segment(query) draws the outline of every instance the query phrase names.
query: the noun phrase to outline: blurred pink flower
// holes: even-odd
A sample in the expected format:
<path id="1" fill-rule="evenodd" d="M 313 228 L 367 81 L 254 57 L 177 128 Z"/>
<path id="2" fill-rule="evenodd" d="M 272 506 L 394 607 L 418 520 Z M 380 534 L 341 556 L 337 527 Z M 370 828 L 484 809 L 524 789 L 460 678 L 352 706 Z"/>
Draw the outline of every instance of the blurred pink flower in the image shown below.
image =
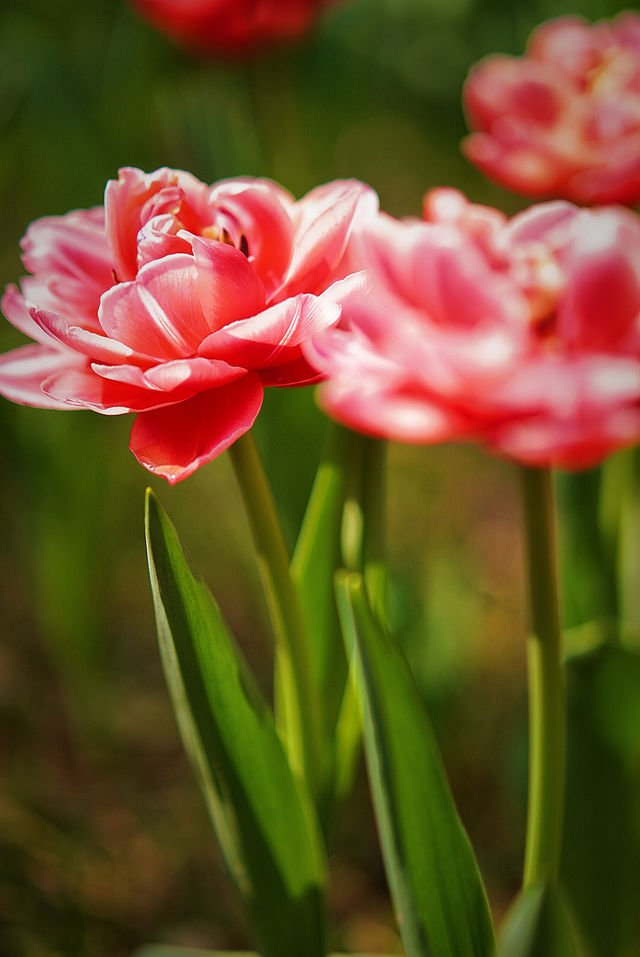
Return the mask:
<path id="1" fill-rule="evenodd" d="M 237 178 L 207 186 L 185 172 L 161 169 L 149 174 L 127 167 L 106 188 L 104 206 L 45 218 L 32 222 L 22 242 L 24 266 L 33 274 L 7 289 L 1 305 L 10 323 L 36 341 L 0 357 L 0 393 L 16 402 L 48 408 L 87 408 L 106 414 L 139 413 L 133 425 L 130 448 L 145 467 L 174 483 L 216 456 L 250 428 L 261 406 L 264 385 L 303 385 L 319 378 L 300 352 L 302 340 L 339 320 L 341 297 L 359 278 L 345 276 L 343 261 L 353 221 L 377 210 L 377 197 L 367 186 L 352 180 L 320 186 L 298 202 L 273 181 Z"/>
<path id="2" fill-rule="evenodd" d="M 320 386 L 320 404 L 338 420 L 364 433 L 408 442 L 429 443 L 459 439 L 481 440 L 503 455 L 531 465 L 579 468 L 593 465 L 613 450 L 640 438 L 640 218 L 625 208 L 582 209 L 561 201 L 537 205 L 509 220 L 496 210 L 471 204 L 457 191 L 442 188 L 425 196 L 425 221 L 398 221 L 381 214 L 373 224 L 363 226 L 355 253 L 369 274 L 370 292 L 353 292 L 343 303 L 343 321 L 302 346 L 306 355 L 329 379 Z"/>
<path id="3" fill-rule="evenodd" d="M 590 25 L 579 17 L 561 17 L 543 24 L 532 33 L 525 57 L 490 56 L 472 69 L 464 87 L 464 103 L 470 127 L 475 131 L 463 143 L 463 151 L 488 177 L 514 191 L 533 197 L 559 197 L 586 204 L 617 203 L 632 205 L 640 201 L 640 13 L 624 12 L 612 20 Z"/>
<path id="4" fill-rule="evenodd" d="M 234 55 L 243 54 L 275 43 L 293 39 L 306 31 L 320 10 L 334 0 L 133 0 L 134 5 L 146 19 L 180 43 L 195 50 Z"/>

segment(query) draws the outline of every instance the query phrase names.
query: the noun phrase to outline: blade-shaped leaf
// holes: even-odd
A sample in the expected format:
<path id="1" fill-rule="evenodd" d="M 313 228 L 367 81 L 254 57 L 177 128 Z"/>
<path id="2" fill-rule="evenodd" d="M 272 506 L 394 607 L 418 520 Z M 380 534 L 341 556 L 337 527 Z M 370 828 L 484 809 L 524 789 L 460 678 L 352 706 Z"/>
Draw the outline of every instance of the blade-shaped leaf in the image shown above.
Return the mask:
<path id="1" fill-rule="evenodd" d="M 501 931 L 500 957 L 585 957 L 578 936 L 558 890 L 551 884 L 544 883 L 530 888 L 520 895 L 507 916 L 505 923 Z"/>
<path id="2" fill-rule="evenodd" d="M 326 767 L 322 801 L 326 816 L 330 814 L 335 788 L 334 776 L 340 777 L 342 767 L 355 750 L 351 741 L 336 733 L 347 679 L 347 666 L 337 613 L 333 585 L 333 574 L 341 564 L 341 529 L 349 463 L 359 448 L 361 437 L 338 425 L 331 424 L 324 454 L 317 471 L 291 564 L 291 571 L 305 616 L 317 685 L 321 689 L 322 731 L 326 757 Z"/>
<path id="3" fill-rule="evenodd" d="M 640 655 L 632 650 L 605 644 L 567 659 L 568 765 L 564 838 L 560 875 L 593 957 L 615 957 L 640 951 L 640 834 L 639 830 L 640 756 Z"/>
<path id="4" fill-rule="evenodd" d="M 317 818 L 289 767 L 270 712 L 258 694 L 252 678 L 232 640 L 215 601 L 186 558 L 174 528 L 149 489 L 146 502 L 146 531 L 150 573 L 162 661 L 184 744 L 198 770 L 212 820 L 232 872 L 246 899 L 263 957 L 321 957 L 325 954 L 322 894 L 324 863 Z"/>
<path id="5" fill-rule="evenodd" d="M 386 868 L 407 957 L 492 957 L 495 953 L 495 942 L 486 897 L 473 852 L 456 810 L 425 709 L 403 654 L 392 642 L 368 607 L 361 575 L 341 573 L 337 576 L 338 604 L 347 646 L 354 649 L 357 677 L 361 690 L 367 763 Z"/>

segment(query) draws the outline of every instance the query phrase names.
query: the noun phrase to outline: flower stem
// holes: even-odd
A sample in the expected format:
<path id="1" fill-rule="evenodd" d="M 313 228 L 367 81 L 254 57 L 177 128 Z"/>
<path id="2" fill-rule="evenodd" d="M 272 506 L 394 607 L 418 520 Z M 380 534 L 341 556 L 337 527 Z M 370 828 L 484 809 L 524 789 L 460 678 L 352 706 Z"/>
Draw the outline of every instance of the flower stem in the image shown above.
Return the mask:
<path id="1" fill-rule="evenodd" d="M 376 439 L 368 439 L 365 450 L 363 502 L 364 524 L 364 577 L 371 607 L 384 624 L 387 619 L 387 575 L 386 552 L 386 470 L 387 442 Z"/>
<path id="2" fill-rule="evenodd" d="M 543 879 L 555 880 L 558 872 L 563 824 L 566 735 L 565 692 L 562 658 L 555 537 L 552 477 L 549 469 L 521 468 L 526 547 L 527 551 L 532 631 L 528 641 L 529 707 L 529 794 L 524 876 L 524 888 L 528 887 Z"/>
<path id="3" fill-rule="evenodd" d="M 312 675 L 310 651 L 304 619 L 298 596 L 290 575 L 288 550 L 271 491 L 252 436 L 247 432 L 228 449 L 245 506 L 257 554 L 276 642 L 279 665 L 279 677 L 284 703 L 284 734 L 286 747 L 294 770 L 304 777 L 312 794 L 316 794 L 320 772 L 320 731 L 318 722 L 317 691 Z"/>

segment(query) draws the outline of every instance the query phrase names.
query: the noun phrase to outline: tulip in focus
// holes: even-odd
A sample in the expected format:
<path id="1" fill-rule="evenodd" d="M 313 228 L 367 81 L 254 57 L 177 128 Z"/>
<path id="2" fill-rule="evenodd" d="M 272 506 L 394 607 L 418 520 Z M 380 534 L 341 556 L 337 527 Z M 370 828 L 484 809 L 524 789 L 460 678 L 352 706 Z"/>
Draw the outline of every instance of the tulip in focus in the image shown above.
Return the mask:
<path id="1" fill-rule="evenodd" d="M 209 51 L 221 54 L 240 55 L 280 42 L 291 40 L 305 32 L 310 26 L 320 10 L 333 0 L 133 0 L 135 6 L 146 19 L 181 44 L 201 52 Z"/>
<path id="2" fill-rule="evenodd" d="M 639 440 L 640 429 L 640 218 L 623 208 L 582 209 L 562 201 L 537 205 L 509 220 L 497 210 L 470 204 L 456 190 L 440 189 L 425 196 L 425 221 L 398 221 L 382 214 L 361 232 L 357 254 L 369 273 L 371 292 L 352 294 L 343 305 L 343 321 L 304 346 L 308 358 L 330 378 L 320 388 L 320 403 L 339 421 L 371 435 L 420 444 L 462 439 L 483 441 L 499 453 L 528 465 L 576 468 L 592 466 L 613 450 Z"/>
<path id="3" fill-rule="evenodd" d="M 13 401 L 46 408 L 86 408 L 105 414 L 138 413 L 132 429 L 130 448 L 145 467 L 174 483 L 223 451 L 250 428 L 261 406 L 265 385 L 300 386 L 319 378 L 301 354 L 302 340 L 334 324 L 341 314 L 340 299 L 354 278 L 338 282 L 353 221 L 377 210 L 377 197 L 367 186 L 351 180 L 318 187 L 298 202 L 273 181 L 236 178 L 209 187 L 185 172 L 162 169 L 148 175 L 129 167 L 107 185 L 104 206 L 39 219 L 30 226 L 22 243 L 24 265 L 33 274 L 6 290 L 1 306 L 10 323 L 36 341 L 0 357 L 0 393 Z"/>
<path id="4" fill-rule="evenodd" d="M 490 56 L 472 69 L 464 87 L 464 102 L 469 124 L 474 131 L 463 143 L 464 152 L 489 178 L 518 193 L 538 198 L 564 198 L 582 204 L 618 203 L 632 205 L 640 201 L 640 14 L 625 12 L 613 19 L 590 25 L 579 17 L 561 17 L 543 24 L 532 33 L 525 57 Z"/>

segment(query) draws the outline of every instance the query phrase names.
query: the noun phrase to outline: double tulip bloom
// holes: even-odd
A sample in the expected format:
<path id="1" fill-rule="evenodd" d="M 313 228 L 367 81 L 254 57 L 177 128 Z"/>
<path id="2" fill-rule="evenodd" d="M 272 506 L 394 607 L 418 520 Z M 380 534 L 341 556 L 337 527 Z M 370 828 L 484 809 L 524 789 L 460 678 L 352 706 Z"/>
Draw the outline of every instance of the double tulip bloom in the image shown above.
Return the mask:
<path id="1" fill-rule="evenodd" d="M 146 19 L 184 45 L 203 52 L 209 51 L 223 54 L 240 55 L 279 42 L 290 40 L 304 33 L 322 8 L 332 0 L 133 0 L 135 6 Z"/>
<path id="2" fill-rule="evenodd" d="M 590 25 L 578 17 L 562 17 L 545 23 L 532 33 L 525 57 L 491 56 L 472 69 L 464 90 L 464 103 L 472 133 L 462 145 L 467 155 L 487 176 L 515 192 L 538 198 L 562 197 L 578 203 L 620 203 L 631 205 L 640 202 L 640 14 L 627 12 L 611 20 Z"/>
<path id="3" fill-rule="evenodd" d="M 138 412 L 131 434 L 131 449 L 142 464 L 174 483 L 220 453 L 250 428 L 261 406 L 264 385 L 303 385 L 319 378 L 300 352 L 302 341 L 339 321 L 341 299 L 359 277 L 333 282 L 344 274 L 343 261 L 354 220 L 376 214 L 377 196 L 360 182 L 336 182 L 316 189 L 298 202 L 277 185 L 267 180 L 234 179 L 209 187 L 186 173 L 163 169 L 147 175 L 136 169 L 125 169 L 107 186 L 104 206 L 39 220 L 31 224 L 23 241 L 23 262 L 32 275 L 7 290 L 1 307 L 11 323 L 38 343 L 19 348 L 0 359 L 0 393 L 17 402 L 49 408 L 86 408 L 107 414 Z"/>
<path id="4" fill-rule="evenodd" d="M 398 221 L 382 214 L 362 229 L 352 254 L 368 274 L 372 292 L 353 296 L 343 305 L 344 320 L 303 346 L 309 359 L 329 377 L 320 390 L 322 404 L 336 418 L 359 431 L 408 442 L 428 443 L 460 439 L 481 440 L 503 455 L 530 465 L 575 468 L 592 466 L 610 452 L 640 438 L 640 218 L 619 206 L 587 211 L 565 202 L 542 203 L 509 220 L 496 210 L 468 203 L 460 193 L 444 188 L 425 197 L 425 221 Z"/>

